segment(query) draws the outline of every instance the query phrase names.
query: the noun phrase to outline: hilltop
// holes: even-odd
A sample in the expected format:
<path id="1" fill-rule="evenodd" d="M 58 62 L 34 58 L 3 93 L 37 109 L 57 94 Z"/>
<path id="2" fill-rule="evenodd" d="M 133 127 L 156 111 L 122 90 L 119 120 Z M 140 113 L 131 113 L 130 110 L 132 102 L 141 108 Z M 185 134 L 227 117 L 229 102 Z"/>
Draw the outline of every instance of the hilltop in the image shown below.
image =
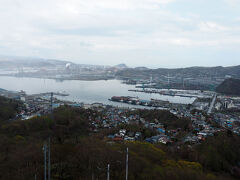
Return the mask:
<path id="1" fill-rule="evenodd" d="M 218 93 L 222 93 L 228 95 L 240 95 L 240 79 L 236 79 L 230 78 L 228 79 L 227 79 L 220 84 L 216 89 L 216 90 Z"/>

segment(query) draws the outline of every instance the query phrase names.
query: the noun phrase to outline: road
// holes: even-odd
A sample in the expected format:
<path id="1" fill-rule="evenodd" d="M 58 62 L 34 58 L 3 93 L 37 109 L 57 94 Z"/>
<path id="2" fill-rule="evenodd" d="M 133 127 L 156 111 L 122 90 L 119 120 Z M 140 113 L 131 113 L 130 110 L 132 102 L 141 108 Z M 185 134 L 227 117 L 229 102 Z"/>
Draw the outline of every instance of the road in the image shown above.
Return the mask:
<path id="1" fill-rule="evenodd" d="M 211 114 L 212 110 L 216 100 L 217 94 L 215 93 L 211 103 L 209 109 L 207 113 L 210 114 Z"/>

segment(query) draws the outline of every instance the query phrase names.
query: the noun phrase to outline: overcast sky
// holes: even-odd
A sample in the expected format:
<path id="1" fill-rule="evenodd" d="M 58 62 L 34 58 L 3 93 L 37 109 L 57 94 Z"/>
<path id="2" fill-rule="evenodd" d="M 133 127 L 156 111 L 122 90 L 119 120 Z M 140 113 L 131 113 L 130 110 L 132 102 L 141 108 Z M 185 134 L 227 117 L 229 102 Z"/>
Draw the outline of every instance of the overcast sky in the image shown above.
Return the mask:
<path id="1" fill-rule="evenodd" d="M 240 64 L 240 0 L 129 0 L 0 0 L 0 55 L 27 56 L 68 60 L 79 63 L 113 65 L 121 63 L 125 63 L 130 66 L 167 67 L 208 66 L 220 65 L 225 66 Z"/>

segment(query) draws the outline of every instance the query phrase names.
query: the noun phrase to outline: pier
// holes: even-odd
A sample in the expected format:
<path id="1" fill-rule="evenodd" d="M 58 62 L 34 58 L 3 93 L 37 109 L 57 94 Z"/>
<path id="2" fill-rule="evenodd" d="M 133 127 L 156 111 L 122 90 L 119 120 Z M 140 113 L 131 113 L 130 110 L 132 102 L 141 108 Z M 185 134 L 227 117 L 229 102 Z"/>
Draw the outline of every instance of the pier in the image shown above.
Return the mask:
<path id="1" fill-rule="evenodd" d="M 169 96 L 176 96 L 183 97 L 194 98 L 198 98 L 199 96 L 200 95 L 190 94 L 181 94 L 177 92 L 170 91 L 166 91 L 150 90 L 141 90 L 133 89 L 135 90 L 129 89 L 131 90 L 127 90 L 133 92 L 138 92 L 152 94 L 157 94 Z"/>
<path id="2" fill-rule="evenodd" d="M 108 100 L 111 101 L 116 102 L 129 104 L 133 105 L 137 105 L 150 107 L 157 108 L 169 108 L 173 106 L 183 106 L 183 104 L 177 104 L 168 102 L 170 101 L 165 101 L 157 99 L 145 100 L 137 98 L 139 97 L 122 96 L 114 96 Z"/>

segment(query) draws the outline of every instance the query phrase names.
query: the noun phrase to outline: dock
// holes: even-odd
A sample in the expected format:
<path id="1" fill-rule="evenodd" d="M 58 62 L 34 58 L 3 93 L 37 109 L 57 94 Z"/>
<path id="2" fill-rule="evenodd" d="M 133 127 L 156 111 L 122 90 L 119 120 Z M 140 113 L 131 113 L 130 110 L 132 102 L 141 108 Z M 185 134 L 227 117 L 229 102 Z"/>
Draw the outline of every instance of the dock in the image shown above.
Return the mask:
<path id="1" fill-rule="evenodd" d="M 184 97 L 195 98 L 199 97 L 197 95 L 193 95 L 179 94 L 180 93 L 170 91 L 170 92 L 163 91 L 151 90 L 133 90 L 129 89 L 131 90 L 127 90 L 133 92 L 138 92 L 152 94 L 157 94 L 169 96 L 175 96 Z"/>
<path id="2" fill-rule="evenodd" d="M 157 99 L 146 100 L 140 99 L 138 97 L 122 96 L 114 96 L 108 100 L 111 101 L 116 102 L 129 104 L 134 105 L 146 106 L 150 107 L 159 108 L 168 108 L 173 105 L 175 104 L 173 103 L 169 103 L 171 102 Z"/>

